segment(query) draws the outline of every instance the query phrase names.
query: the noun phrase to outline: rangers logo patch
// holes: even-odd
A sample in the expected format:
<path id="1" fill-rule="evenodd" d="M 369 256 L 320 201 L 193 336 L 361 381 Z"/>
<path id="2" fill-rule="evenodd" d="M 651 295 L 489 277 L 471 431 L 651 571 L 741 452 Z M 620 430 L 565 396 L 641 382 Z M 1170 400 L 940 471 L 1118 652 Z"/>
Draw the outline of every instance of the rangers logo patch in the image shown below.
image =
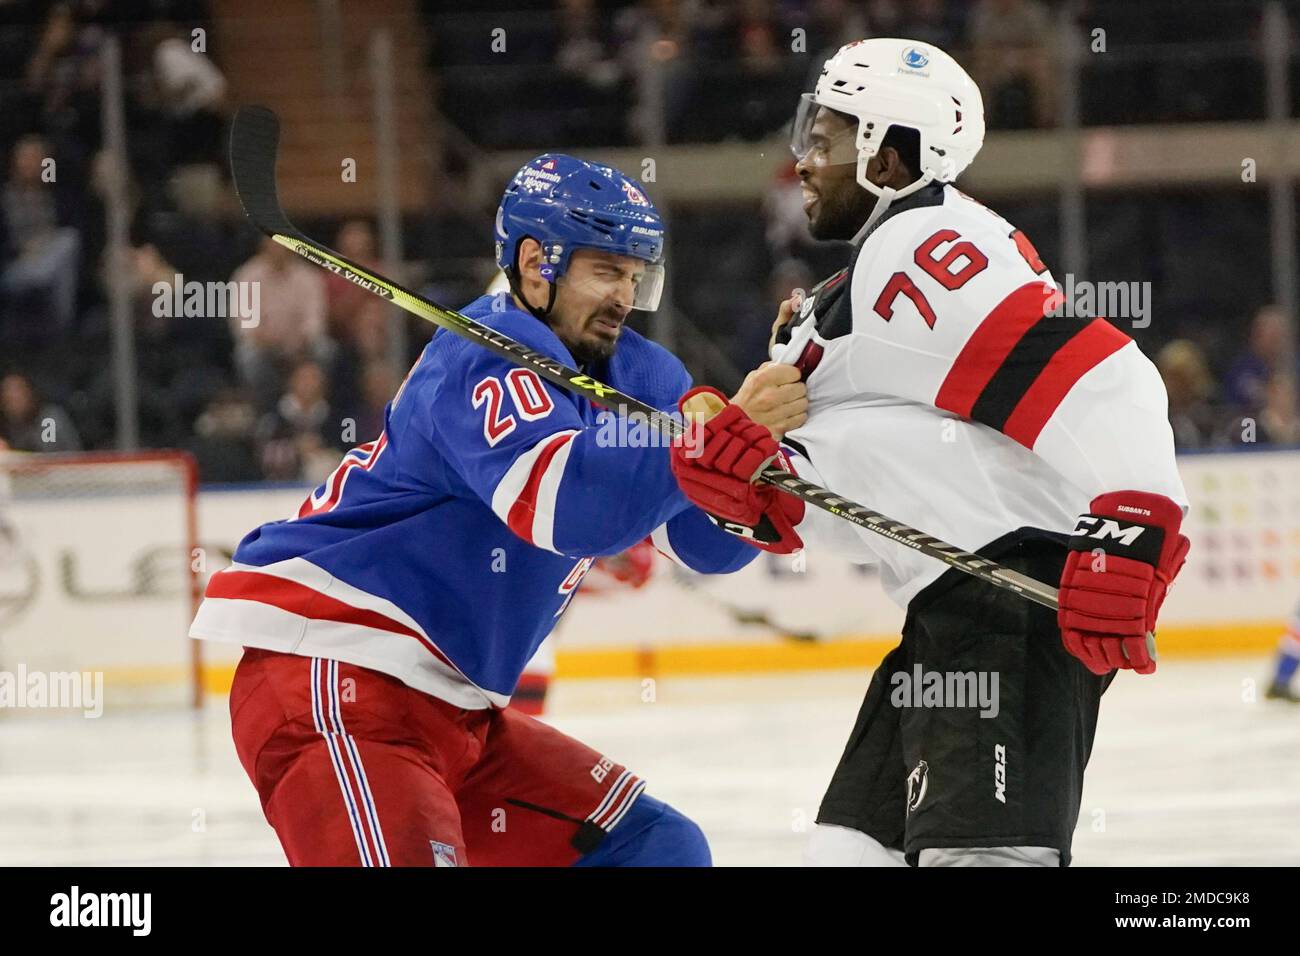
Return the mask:
<path id="1" fill-rule="evenodd" d="M 431 840 L 430 843 L 434 858 L 434 863 L 435 867 L 458 867 L 456 849 L 453 845 Z"/>

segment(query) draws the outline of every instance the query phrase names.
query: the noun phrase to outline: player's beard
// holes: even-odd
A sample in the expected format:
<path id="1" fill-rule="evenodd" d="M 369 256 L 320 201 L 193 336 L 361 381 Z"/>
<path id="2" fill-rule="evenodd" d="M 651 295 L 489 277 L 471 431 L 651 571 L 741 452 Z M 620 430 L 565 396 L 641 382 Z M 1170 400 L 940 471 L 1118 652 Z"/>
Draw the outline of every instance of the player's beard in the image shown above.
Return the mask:
<path id="1" fill-rule="evenodd" d="M 598 316 L 592 316 L 584 326 L 584 335 L 569 350 L 579 364 L 586 365 L 607 360 L 613 355 L 618 341 L 621 336 L 622 322 L 620 322 L 617 334 L 610 337 L 595 331 L 592 327 Z"/>
<path id="2" fill-rule="evenodd" d="M 815 216 L 809 221 L 809 233 L 817 241 L 841 240 L 847 241 L 852 239 L 873 210 L 876 199 L 853 180 L 842 184 L 836 189 L 818 193 Z"/>

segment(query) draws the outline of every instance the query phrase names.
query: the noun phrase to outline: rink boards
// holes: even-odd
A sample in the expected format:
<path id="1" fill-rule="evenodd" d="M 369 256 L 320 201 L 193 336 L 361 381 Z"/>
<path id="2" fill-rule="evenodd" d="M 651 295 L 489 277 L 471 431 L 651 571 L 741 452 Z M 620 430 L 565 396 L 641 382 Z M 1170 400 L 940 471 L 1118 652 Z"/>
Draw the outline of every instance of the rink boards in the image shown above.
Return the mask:
<path id="1" fill-rule="evenodd" d="M 558 633 L 558 669 L 569 676 L 624 676 L 648 673 L 714 673 L 828 668 L 870 665 L 895 642 L 903 613 L 885 597 L 873 572 L 815 552 L 798 559 L 765 555 L 738 574 L 705 578 L 685 573 L 658 555 L 651 580 L 639 589 L 617 586 L 594 574 L 565 614 Z M 59 666 L 101 668 L 127 679 L 149 682 L 183 672 L 187 662 L 185 576 L 143 573 L 175 547 L 175 525 L 130 496 L 113 496 L 90 503 L 67 502 L 18 516 L 22 567 L 0 577 L 0 646 L 13 652 L 36 646 Z M 1271 648 L 1300 596 L 1300 451 L 1188 456 L 1179 460 L 1193 508 L 1185 527 L 1193 542 L 1191 555 L 1161 615 L 1160 652 L 1166 657 L 1259 652 Z M 199 497 L 199 536 L 207 573 L 225 566 L 240 537 L 257 524 L 294 513 L 307 488 L 254 486 L 203 490 Z M 205 647 L 206 684 L 218 690 L 227 682 L 237 648 Z M 781 635 L 781 630 L 811 634 L 816 641 L 798 641 Z"/>

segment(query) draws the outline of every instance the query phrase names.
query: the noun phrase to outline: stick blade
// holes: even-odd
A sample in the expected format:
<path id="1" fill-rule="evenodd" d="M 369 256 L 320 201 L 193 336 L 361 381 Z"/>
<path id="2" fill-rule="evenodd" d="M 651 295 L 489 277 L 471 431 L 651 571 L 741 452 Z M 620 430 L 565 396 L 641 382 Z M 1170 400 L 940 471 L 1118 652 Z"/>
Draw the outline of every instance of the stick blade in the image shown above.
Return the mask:
<path id="1" fill-rule="evenodd" d="M 237 112 L 232 123 L 230 139 L 230 166 L 235 189 L 246 216 L 259 230 L 268 235 L 296 235 L 297 231 L 284 214 L 279 203 L 275 177 L 280 128 L 278 117 L 272 110 L 261 106 L 243 106 Z"/>

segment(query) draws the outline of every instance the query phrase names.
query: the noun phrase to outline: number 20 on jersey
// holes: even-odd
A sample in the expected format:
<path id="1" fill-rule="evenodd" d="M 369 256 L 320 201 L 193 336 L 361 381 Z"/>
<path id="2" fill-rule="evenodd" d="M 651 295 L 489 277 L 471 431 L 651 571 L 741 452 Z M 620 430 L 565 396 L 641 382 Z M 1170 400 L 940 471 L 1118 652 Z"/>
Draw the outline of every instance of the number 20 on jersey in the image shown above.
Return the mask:
<path id="1" fill-rule="evenodd" d="M 554 405 L 539 376 L 529 369 L 517 368 L 506 374 L 504 386 L 501 379 L 493 376 L 485 377 L 474 386 L 472 393 L 473 408 L 484 408 L 483 434 L 489 446 L 494 446 L 517 427 L 520 419 L 527 422 L 535 421 L 545 417 L 553 410 Z M 508 391 L 515 412 L 505 412 L 504 399 Z"/>

